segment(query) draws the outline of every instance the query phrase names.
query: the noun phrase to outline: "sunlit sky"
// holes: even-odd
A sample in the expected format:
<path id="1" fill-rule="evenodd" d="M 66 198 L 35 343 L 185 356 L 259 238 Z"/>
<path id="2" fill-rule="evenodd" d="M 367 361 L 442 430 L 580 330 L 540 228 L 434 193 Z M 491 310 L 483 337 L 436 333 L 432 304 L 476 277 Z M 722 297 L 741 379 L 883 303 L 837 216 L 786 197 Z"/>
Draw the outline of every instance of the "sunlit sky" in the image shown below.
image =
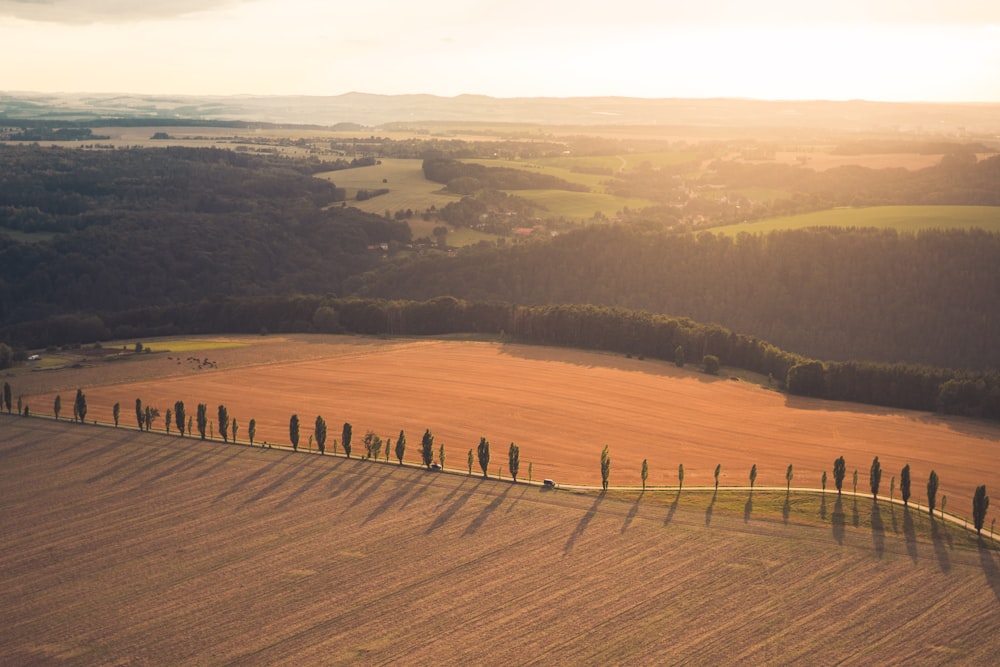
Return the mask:
<path id="1" fill-rule="evenodd" d="M 466 93 L 506 97 L 534 96 L 741 97 L 764 99 L 861 99 L 895 101 L 1000 101 L 1000 0 L 650 0 L 424 0 L 420 2 L 391 0 L 0 0 L 0 91 L 105 92 L 159 94 L 281 94 L 334 95 L 354 91 L 384 94 L 423 93 L 450 96 Z"/>

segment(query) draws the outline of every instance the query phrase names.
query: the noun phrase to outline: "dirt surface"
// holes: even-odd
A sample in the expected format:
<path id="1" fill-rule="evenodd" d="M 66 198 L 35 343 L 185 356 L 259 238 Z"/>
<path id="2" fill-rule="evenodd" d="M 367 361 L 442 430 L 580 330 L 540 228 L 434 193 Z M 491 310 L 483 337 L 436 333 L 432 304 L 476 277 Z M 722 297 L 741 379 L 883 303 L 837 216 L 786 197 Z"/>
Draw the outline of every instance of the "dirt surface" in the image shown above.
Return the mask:
<path id="1" fill-rule="evenodd" d="M 384 464 L 238 446 L 2 414 L 0 434 L 0 664 L 99 664 L 326 665 L 349 664 L 635 664 L 694 663 L 996 664 L 1000 657 L 1000 560 L 997 551 L 972 545 L 953 527 L 932 528 L 925 539 L 911 527 L 929 523 L 923 513 L 874 508 L 880 527 L 790 525 L 713 511 L 706 495 L 690 494 L 690 504 L 667 505 L 648 493 L 640 500 L 619 500 Z"/>
<path id="2" fill-rule="evenodd" d="M 913 502 L 925 503 L 927 477 L 933 468 L 941 479 L 938 501 L 948 495 L 947 510 L 968 517 L 975 485 L 1000 490 L 1000 471 L 991 465 L 1000 447 L 1000 427 L 986 422 L 787 396 L 750 383 L 714 377 L 667 363 L 559 348 L 466 341 L 319 336 L 295 336 L 283 338 L 248 337 L 251 346 L 172 355 L 161 353 L 131 360 L 85 364 L 83 368 L 33 373 L 13 378 L 14 394 L 23 393 L 35 413 L 51 413 L 55 388 L 62 394 L 63 416 L 70 415 L 76 386 L 84 387 L 91 419 L 110 422 L 112 404 L 121 402 L 122 424 L 134 424 L 135 397 L 164 411 L 180 399 L 191 416 L 203 401 L 212 420 L 221 402 L 238 421 L 242 440 L 251 417 L 257 420 L 257 441 L 287 444 L 289 417 L 298 413 L 302 424 L 300 445 L 306 448 L 317 414 L 328 422 L 329 448 L 346 421 L 353 425 L 355 453 L 367 429 L 394 440 L 402 428 L 408 437 L 406 461 L 419 461 L 419 440 L 427 427 L 446 448 L 446 467 L 465 469 L 467 454 L 485 435 L 491 442 L 490 475 L 507 474 L 507 449 L 512 440 L 520 446 L 521 477 L 526 479 L 531 461 L 533 479 L 552 478 L 562 483 L 600 484 L 600 449 L 610 445 L 612 485 L 639 485 L 642 459 L 649 460 L 649 485 L 677 485 L 678 464 L 685 467 L 685 486 L 712 485 L 715 465 L 722 463 L 721 485 L 746 486 L 751 465 L 758 465 L 757 486 L 784 486 L 787 466 L 793 464 L 795 486 L 818 487 L 825 469 L 832 489 L 832 463 L 843 454 L 848 471 L 844 489 L 852 489 L 852 471 L 859 470 L 858 491 L 867 491 L 871 460 L 878 455 L 883 469 L 881 493 L 888 496 L 891 481 L 907 463 L 911 465 Z M 210 361 L 197 371 L 187 357 Z M 153 349 L 168 347 L 168 343 L 151 342 Z M 997 515 L 995 502 L 985 525 Z M 153 428 L 163 430 L 163 416 Z"/>

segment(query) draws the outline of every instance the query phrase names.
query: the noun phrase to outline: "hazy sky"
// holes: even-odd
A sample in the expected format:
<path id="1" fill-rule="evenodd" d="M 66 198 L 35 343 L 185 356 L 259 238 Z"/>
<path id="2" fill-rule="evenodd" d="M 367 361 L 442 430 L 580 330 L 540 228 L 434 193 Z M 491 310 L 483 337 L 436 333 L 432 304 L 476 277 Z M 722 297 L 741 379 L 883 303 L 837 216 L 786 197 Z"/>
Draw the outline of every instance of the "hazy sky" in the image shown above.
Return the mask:
<path id="1" fill-rule="evenodd" d="M 863 99 L 899 101 L 1000 101 L 1000 0 L 573 0 L 340 0 L 0 0 L 0 91 L 333 95 L 353 91 L 380 93 L 484 94 L 502 97 L 529 96 L 747 97 L 769 99 Z"/>

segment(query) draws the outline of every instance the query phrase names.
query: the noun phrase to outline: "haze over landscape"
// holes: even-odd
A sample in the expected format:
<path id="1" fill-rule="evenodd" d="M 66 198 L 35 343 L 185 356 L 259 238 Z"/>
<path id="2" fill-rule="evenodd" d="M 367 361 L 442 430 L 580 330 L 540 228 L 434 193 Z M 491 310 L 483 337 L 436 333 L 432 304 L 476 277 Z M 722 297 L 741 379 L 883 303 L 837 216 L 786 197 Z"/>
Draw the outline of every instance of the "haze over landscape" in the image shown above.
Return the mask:
<path id="1" fill-rule="evenodd" d="M 773 99 L 1000 102 L 1000 4 L 986 0 L 921 3 L 855 0 L 822 4 L 775 0 L 745 3 L 716 0 L 697 3 L 627 0 L 610 5 L 598 1 L 537 3 L 524 0 L 467 3 L 451 0 L 411 3 L 377 0 L 361 3 L 330 3 L 311 0 L 175 0 L 152 3 L 124 3 L 117 0 L 0 0 L 0 59 L 8 65 L 0 76 L 0 90 L 13 91 L 218 95 L 243 94 L 327 96 L 357 91 L 381 94 L 489 95 L 496 97 L 623 96 L 657 98 L 739 97 Z"/>

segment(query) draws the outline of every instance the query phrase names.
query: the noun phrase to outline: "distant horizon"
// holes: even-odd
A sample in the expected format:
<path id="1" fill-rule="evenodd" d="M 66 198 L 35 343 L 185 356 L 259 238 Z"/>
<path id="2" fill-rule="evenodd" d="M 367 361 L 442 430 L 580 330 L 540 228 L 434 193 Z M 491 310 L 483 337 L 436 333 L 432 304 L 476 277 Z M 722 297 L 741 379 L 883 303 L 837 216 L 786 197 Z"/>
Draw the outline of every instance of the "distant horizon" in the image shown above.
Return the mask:
<path id="1" fill-rule="evenodd" d="M 843 0 L 835 5 L 814 6 L 794 0 L 756 0 L 752 3 L 708 0 L 695 4 L 672 0 L 619 0 L 612 8 L 600 0 L 503 0 L 429 0 L 418 5 L 381 0 L 345 5 L 314 0 L 161 0 L 155 3 L 123 3 L 118 0 L 0 0 L 0 60 L 11 64 L 0 75 L 0 89 L 41 93 L 215 96 L 335 96 L 361 90 L 377 95 L 482 95 L 503 99 L 531 98 L 742 99 L 769 101 L 872 101 L 892 103 L 1000 103 L 1000 4 L 992 0 L 951 0 L 947 3 L 911 3 L 904 0 Z"/>

